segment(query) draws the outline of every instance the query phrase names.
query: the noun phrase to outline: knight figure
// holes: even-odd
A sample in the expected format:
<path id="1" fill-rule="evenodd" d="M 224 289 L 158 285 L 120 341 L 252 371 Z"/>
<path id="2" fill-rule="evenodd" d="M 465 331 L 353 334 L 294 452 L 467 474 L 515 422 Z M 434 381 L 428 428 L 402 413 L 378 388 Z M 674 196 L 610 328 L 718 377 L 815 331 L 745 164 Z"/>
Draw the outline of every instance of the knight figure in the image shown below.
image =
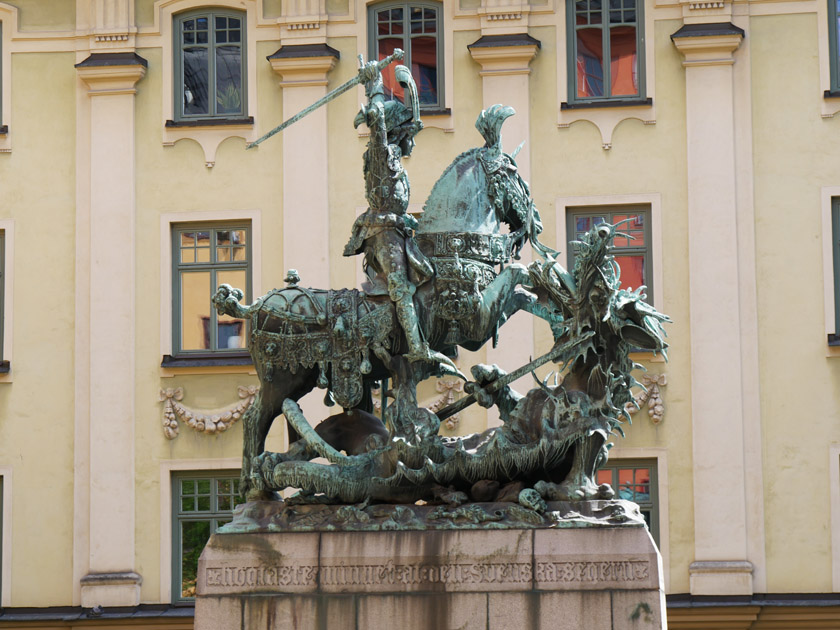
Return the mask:
<path id="1" fill-rule="evenodd" d="M 368 295 L 388 295 L 395 305 L 397 317 L 406 337 L 408 348 L 406 358 L 410 361 L 427 361 L 451 363 L 445 356 L 431 350 L 422 336 L 413 300 L 416 288 L 429 280 L 434 274 L 432 266 L 416 245 L 412 235 L 417 222 L 407 211 L 410 195 L 409 180 L 401 162 L 402 157 L 410 155 L 414 146 L 414 137 L 423 127 L 419 114 L 419 103 L 416 88 L 407 67 L 395 67 L 395 76 L 402 86 L 410 106 L 396 100 L 386 100 L 381 71 L 375 61 L 363 65 L 360 72 L 364 80 L 367 102 L 354 120 L 355 128 L 364 122 L 370 130 L 370 137 L 363 159 L 366 193 L 368 208 L 354 223 L 351 237 L 344 250 L 345 257 L 364 253 L 366 270 L 372 281 L 363 285 Z"/>

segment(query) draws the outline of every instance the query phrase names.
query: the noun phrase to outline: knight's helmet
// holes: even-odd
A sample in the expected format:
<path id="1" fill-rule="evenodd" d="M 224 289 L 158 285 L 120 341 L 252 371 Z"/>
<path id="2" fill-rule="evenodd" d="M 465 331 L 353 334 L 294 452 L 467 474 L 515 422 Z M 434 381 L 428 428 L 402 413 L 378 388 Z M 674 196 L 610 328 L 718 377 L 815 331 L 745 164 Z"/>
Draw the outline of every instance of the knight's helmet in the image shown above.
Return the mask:
<path id="1" fill-rule="evenodd" d="M 398 145 L 405 156 L 410 155 L 414 145 L 414 138 L 424 126 L 420 118 L 418 91 L 410 70 L 406 66 L 398 65 L 394 69 L 396 79 L 404 91 L 404 102 L 394 99 L 385 102 L 385 120 L 389 144 Z M 361 110 L 354 119 L 354 128 L 365 122 L 364 110 Z"/>

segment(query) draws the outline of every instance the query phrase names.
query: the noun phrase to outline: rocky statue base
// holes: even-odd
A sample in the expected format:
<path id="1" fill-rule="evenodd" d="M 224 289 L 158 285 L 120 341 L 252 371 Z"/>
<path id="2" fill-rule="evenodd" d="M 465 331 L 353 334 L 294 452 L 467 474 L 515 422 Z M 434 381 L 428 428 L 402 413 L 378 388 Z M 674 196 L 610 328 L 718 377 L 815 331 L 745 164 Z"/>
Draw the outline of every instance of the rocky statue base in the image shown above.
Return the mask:
<path id="1" fill-rule="evenodd" d="M 621 501 L 586 501 L 573 503 L 551 502 L 540 518 L 523 518 L 522 508 L 509 503 L 473 504 L 467 507 L 425 506 L 285 506 L 281 503 L 250 503 L 238 512 L 234 521 L 213 536 L 200 558 L 195 630 L 329 629 L 334 630 L 521 629 L 617 630 L 666 629 L 661 558 L 633 503 Z M 496 519 L 477 524 L 485 515 Z"/>

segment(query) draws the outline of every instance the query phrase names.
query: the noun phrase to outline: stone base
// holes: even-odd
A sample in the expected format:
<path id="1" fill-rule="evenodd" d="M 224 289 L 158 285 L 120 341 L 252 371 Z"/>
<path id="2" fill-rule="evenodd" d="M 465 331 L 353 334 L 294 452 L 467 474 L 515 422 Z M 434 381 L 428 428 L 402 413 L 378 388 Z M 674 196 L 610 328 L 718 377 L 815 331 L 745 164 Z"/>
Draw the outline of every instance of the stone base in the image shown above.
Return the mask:
<path id="1" fill-rule="evenodd" d="M 345 531 L 218 533 L 211 538 L 199 561 L 195 630 L 240 630 L 328 628 L 332 630 L 412 630 L 544 628 L 578 630 L 664 629 L 666 625 L 661 559 L 646 529 L 636 526 L 571 527 L 567 525 L 556 528 L 406 531 Z"/>

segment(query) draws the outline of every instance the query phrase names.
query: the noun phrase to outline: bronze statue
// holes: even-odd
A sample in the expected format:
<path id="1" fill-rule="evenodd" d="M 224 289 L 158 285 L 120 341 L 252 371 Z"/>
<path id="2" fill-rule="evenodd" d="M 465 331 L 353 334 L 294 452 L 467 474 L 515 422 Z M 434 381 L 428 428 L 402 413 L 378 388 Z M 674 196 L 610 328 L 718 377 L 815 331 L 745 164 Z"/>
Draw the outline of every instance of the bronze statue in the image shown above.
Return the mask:
<path id="1" fill-rule="evenodd" d="M 501 151 L 501 126 L 514 110 L 498 105 L 481 112 L 475 125 L 486 143 L 457 157 L 434 186 L 418 223 L 407 212 L 410 190 L 400 158 L 411 153 L 422 122 L 409 69 L 397 66 L 396 77 L 404 84 L 407 102 L 385 101 L 380 73 L 390 59 L 363 64 L 357 77 L 343 87 L 364 82 L 368 101 L 354 121 L 372 130 L 363 162 L 368 209 L 357 219 L 344 255 L 364 254 L 370 280 L 362 289 L 322 290 L 300 286 L 300 275 L 290 270 L 286 288 L 272 291 L 247 307 L 240 304 L 242 292 L 222 284 L 214 298 L 217 311 L 250 321 L 249 347 L 262 385 L 257 399 L 245 415 L 242 487 L 249 499 L 272 498 L 275 491 L 290 487 L 302 488 L 295 502 L 437 501 L 446 494 L 451 502 L 513 496 L 525 510 L 542 511 L 547 499 L 575 500 L 612 497 L 612 489 L 595 484 L 595 473 L 607 456 L 606 440 L 620 428 L 633 387 L 631 349 L 665 351 L 663 316 L 645 303 L 642 289 L 632 293 L 620 289 L 619 270 L 610 250 L 618 226 L 598 225 L 581 241 L 574 269 L 567 272 L 556 260 L 557 252 L 539 243 L 540 219 L 526 183 L 517 172 L 515 157 Z M 458 371 L 449 359 L 459 346 L 472 351 L 497 338 L 500 326 L 519 309 L 549 321 L 556 343 L 551 352 L 508 374 L 496 366 L 473 366 L 468 398 L 434 413 L 417 405 L 416 384 L 431 376 Z M 499 408 L 503 426 L 478 435 L 447 439 L 437 434 L 441 420 L 472 402 Z M 338 403 L 345 411 L 313 429 L 295 402 L 317 386 L 326 390 L 327 404 Z M 524 396 L 511 391 L 508 383 L 552 360 L 564 378 L 552 387 L 545 382 Z M 265 438 L 273 421 L 282 412 L 290 427 L 290 449 L 285 453 L 264 453 Z M 371 388 L 382 378 L 392 379 L 391 402 L 383 415 L 384 426 L 372 415 Z M 529 241 L 539 259 L 528 267 L 512 261 Z M 320 455 L 333 465 L 310 462 Z"/>

